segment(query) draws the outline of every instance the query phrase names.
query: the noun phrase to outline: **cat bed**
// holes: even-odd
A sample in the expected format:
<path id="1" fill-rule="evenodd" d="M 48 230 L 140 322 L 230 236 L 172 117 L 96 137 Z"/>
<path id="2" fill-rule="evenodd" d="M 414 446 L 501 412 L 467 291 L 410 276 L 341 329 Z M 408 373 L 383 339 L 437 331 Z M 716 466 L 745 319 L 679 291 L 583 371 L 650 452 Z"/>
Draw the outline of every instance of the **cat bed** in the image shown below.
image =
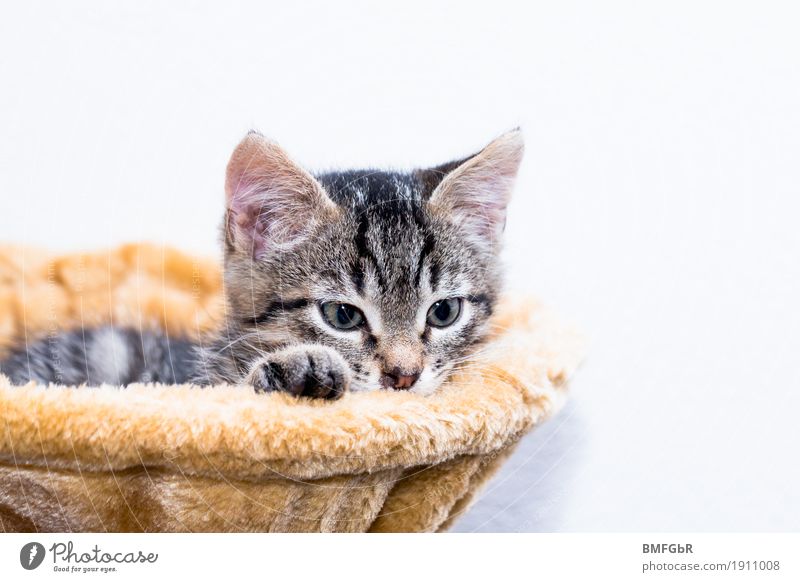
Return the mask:
<path id="1" fill-rule="evenodd" d="M 582 338 L 560 323 L 535 300 L 507 298 L 495 314 L 493 339 L 469 367 L 428 398 L 400 392 L 352 393 L 335 402 L 317 402 L 276 393 L 259 395 L 246 386 L 134 385 L 124 389 L 107 386 L 92 388 L 13 386 L 0 374 L 0 525 L 4 531 L 442 531 L 465 511 L 479 488 L 501 464 L 521 436 L 555 412 L 564 399 L 567 381 L 581 360 Z M 159 327 L 171 333 L 197 337 L 219 320 L 221 279 L 217 262 L 154 246 L 130 245 L 106 252 L 56 256 L 26 247 L 0 247 L 0 358 L 14 341 L 39 339 L 60 329 L 101 324 Z"/>

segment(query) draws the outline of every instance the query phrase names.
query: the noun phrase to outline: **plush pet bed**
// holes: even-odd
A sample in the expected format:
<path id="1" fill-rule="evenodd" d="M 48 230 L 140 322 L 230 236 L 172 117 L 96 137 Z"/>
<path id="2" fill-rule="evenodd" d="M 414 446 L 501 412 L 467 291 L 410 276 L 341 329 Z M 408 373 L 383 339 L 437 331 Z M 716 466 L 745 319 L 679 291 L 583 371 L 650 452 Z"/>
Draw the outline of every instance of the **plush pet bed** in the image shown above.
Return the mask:
<path id="1" fill-rule="evenodd" d="M 194 387 L 190 386 L 137 385 L 126 388 L 13 387 L 0 374 L 0 528 L 7 531 L 442 531 L 467 509 L 477 490 L 499 466 L 521 436 L 555 412 L 563 400 L 566 382 L 581 360 L 581 336 L 561 325 L 535 301 L 506 299 L 495 317 L 494 339 L 470 367 L 430 398 L 403 393 L 348 394 L 336 402 L 314 402 L 278 394 L 257 394 L 245 386 Z M 222 309 L 217 262 L 154 246 L 130 245 L 106 252 L 55 257 L 30 248 L 0 247 L 0 358 L 13 341 L 40 339 L 60 329 L 101 323 L 157 327 L 196 338 L 211 326 Z"/>

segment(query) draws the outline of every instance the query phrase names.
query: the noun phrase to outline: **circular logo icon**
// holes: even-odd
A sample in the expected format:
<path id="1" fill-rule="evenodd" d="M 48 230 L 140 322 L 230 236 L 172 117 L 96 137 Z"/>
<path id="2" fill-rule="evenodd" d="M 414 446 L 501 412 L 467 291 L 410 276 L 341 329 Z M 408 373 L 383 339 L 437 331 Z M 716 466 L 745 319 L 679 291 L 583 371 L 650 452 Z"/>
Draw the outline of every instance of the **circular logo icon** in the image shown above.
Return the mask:
<path id="1" fill-rule="evenodd" d="M 46 554 L 44 546 L 37 542 L 30 542 L 23 546 L 20 552 L 20 562 L 23 568 L 27 570 L 33 570 L 40 566 L 44 559 Z"/>

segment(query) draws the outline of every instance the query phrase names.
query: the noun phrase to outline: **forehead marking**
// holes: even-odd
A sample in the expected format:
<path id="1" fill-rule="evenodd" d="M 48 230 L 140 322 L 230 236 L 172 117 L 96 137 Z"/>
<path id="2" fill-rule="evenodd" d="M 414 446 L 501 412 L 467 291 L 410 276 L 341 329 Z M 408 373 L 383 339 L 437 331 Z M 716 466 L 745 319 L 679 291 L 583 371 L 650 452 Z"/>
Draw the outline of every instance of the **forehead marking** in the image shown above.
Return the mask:
<path id="1" fill-rule="evenodd" d="M 369 220 L 366 212 L 361 212 L 358 219 L 356 234 L 354 241 L 359 258 L 358 263 L 352 266 L 352 276 L 353 282 L 359 294 L 363 295 L 364 287 L 364 274 L 367 265 L 371 264 L 378 280 L 378 284 L 381 289 L 386 289 L 386 281 L 384 275 L 379 266 L 377 259 L 370 248 L 367 233 L 369 229 Z"/>

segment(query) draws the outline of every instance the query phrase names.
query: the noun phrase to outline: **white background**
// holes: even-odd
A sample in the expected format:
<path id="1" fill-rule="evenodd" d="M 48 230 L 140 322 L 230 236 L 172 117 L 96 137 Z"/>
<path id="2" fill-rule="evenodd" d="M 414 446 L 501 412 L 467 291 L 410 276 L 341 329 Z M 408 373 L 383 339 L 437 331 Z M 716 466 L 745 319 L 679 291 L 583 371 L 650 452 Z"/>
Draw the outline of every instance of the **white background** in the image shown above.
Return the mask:
<path id="1" fill-rule="evenodd" d="M 799 467 L 800 219 L 800 20 L 788 3 L 543 3 L 338 4 L 224 3 L 179 8 L 175 3 L 123 3 L 20 3 L 3 9 L 0 26 L 0 239 L 66 250 L 94 248 L 140 239 L 172 244 L 193 252 L 216 252 L 224 167 L 234 145 L 250 127 L 277 139 L 310 168 L 374 165 L 412 166 L 441 162 L 476 150 L 497 134 L 520 123 L 526 133 L 527 155 L 508 223 L 509 286 L 537 294 L 590 333 L 591 355 L 576 379 L 571 407 L 533 436 L 460 526 L 463 530 L 797 530 L 800 523 Z"/>

